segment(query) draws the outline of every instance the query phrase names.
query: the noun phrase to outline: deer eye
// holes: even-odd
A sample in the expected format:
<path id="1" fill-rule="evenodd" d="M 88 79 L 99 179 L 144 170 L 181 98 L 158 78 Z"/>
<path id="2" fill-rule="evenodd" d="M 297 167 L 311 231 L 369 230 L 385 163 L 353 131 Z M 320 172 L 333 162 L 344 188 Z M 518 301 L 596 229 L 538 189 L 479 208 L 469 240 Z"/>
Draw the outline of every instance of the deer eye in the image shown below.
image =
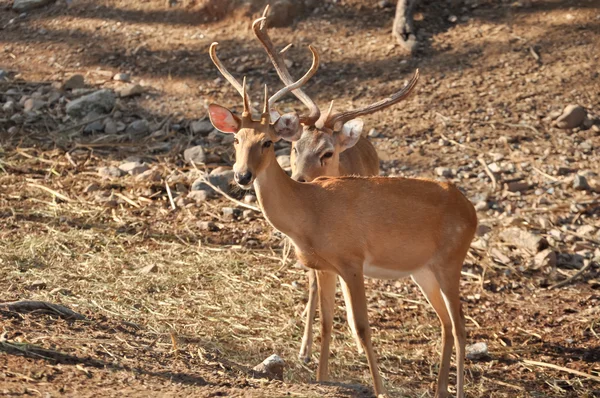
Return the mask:
<path id="1" fill-rule="evenodd" d="M 237 144 L 235 145 L 239 144 L 239 141 L 237 137 L 234 137 L 234 141 L 233 139 L 234 144 Z"/>
<path id="2" fill-rule="evenodd" d="M 270 140 L 268 140 L 263 143 L 263 148 L 268 148 L 272 145 L 272 141 Z"/>
<path id="3" fill-rule="evenodd" d="M 323 154 L 321 158 L 324 159 L 328 159 L 332 157 L 333 156 L 333 152 L 325 152 L 327 153 Z"/>

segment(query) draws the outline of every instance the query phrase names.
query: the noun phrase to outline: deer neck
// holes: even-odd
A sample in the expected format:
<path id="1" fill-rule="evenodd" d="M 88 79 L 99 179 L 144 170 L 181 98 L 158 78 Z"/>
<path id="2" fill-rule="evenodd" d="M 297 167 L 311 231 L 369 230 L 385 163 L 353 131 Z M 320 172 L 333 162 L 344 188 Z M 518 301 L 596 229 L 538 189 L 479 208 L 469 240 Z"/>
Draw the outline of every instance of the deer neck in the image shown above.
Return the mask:
<path id="1" fill-rule="evenodd" d="M 290 178 L 277 162 L 274 153 L 271 152 L 268 166 L 257 176 L 254 182 L 254 187 L 257 194 L 257 198 L 265 217 L 273 227 L 293 239 L 297 235 L 298 228 L 307 213 L 305 209 L 307 203 L 301 199 L 307 187 L 305 184 L 299 183 Z"/>

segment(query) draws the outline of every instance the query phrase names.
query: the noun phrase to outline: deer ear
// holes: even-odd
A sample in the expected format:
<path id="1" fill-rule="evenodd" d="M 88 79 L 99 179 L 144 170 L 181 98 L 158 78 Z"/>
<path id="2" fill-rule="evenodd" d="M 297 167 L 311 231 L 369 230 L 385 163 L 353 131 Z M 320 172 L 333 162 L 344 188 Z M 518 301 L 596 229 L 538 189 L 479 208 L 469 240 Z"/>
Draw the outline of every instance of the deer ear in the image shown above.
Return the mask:
<path id="1" fill-rule="evenodd" d="M 281 116 L 279 112 L 274 108 L 271 108 L 269 112 L 270 114 L 270 120 L 273 121 L 277 121 Z"/>
<path id="2" fill-rule="evenodd" d="M 236 116 L 228 109 L 219 105 L 215 104 L 210 104 L 208 109 L 211 122 L 216 129 L 222 132 L 227 133 L 236 133 L 240 128 L 241 124 L 241 120 Z"/>
<path id="3" fill-rule="evenodd" d="M 297 141 L 300 137 L 302 133 L 300 126 L 299 116 L 294 112 L 281 115 L 272 125 L 276 137 L 283 139 L 290 142 Z"/>
<path id="4" fill-rule="evenodd" d="M 353 119 L 353 120 L 346 122 L 343 126 L 340 132 L 336 134 L 337 143 L 341 148 L 341 152 L 352 147 L 357 143 L 361 136 L 362 131 L 364 123 L 361 119 Z"/>

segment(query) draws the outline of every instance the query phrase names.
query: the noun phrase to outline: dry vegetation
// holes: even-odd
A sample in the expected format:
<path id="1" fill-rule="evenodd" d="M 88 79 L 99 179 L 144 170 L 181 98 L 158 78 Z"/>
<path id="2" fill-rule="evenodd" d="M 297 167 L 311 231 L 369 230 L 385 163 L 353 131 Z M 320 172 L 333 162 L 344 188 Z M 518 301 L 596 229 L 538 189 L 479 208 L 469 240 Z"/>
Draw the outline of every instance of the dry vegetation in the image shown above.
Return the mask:
<path id="1" fill-rule="evenodd" d="M 340 383 L 314 385 L 315 362 L 305 365 L 296 360 L 301 338 L 306 290 L 305 273 L 284 260 L 284 241 L 256 212 L 229 218 L 222 210 L 236 205 L 220 197 L 198 202 L 182 200 L 203 169 L 183 162 L 182 151 L 193 144 L 206 146 L 208 169 L 233 163 L 230 145 L 192 133 L 191 121 L 203 118 L 209 100 L 239 107 L 237 95 L 218 76 L 207 55 L 208 44 L 218 39 L 223 57 L 257 88 L 266 80 L 273 88 L 278 82 L 248 30 L 250 15 L 238 15 L 215 21 L 202 20 L 203 5 L 166 6 L 164 1 L 131 2 L 116 0 L 97 2 L 80 0 L 67 7 L 62 1 L 20 17 L 10 11 L 0 13 L 0 68 L 11 72 L 0 84 L 0 104 L 10 96 L 49 96 L 52 83 L 82 73 L 88 88 L 120 88 L 123 83 L 110 80 L 116 72 L 128 72 L 148 90 L 143 96 L 119 99 L 111 117 L 127 125 L 141 119 L 148 121 L 148 132 L 84 133 L 87 124 L 65 116 L 65 103 L 73 94 L 33 112 L 0 113 L 0 303 L 34 299 L 63 305 L 87 317 L 87 321 L 67 319 L 53 310 L 25 314 L 0 306 L 0 396 L 148 396 L 150 390 L 161 396 L 371 396 L 367 360 L 357 354 L 341 309 L 337 310 L 330 377 Z M 469 343 L 486 342 L 489 356 L 467 362 L 467 397 L 600 397 L 599 218 L 600 79 L 598 73 L 600 10 L 596 1 L 471 2 L 450 10 L 442 2 L 426 1 L 418 8 L 417 23 L 424 45 L 412 58 L 391 42 L 392 7 L 379 7 L 375 1 L 324 2 L 325 9 L 271 33 L 278 46 L 295 43 L 289 57 L 300 71 L 310 62 L 304 46 L 314 42 L 324 63 L 308 90 L 322 105 L 334 97 L 339 106 L 363 104 L 395 90 L 416 66 L 423 75 L 415 97 L 383 115 L 368 117 L 367 126 L 380 132 L 374 140 L 386 175 L 450 176 L 478 206 L 482 228 L 465 265 L 462 285 Z M 440 328 L 435 314 L 412 283 L 367 280 L 369 310 L 383 375 L 392 396 L 431 397 L 437 372 Z M 111 179 L 99 178 L 97 168 L 121 164 L 133 155 L 157 170 L 158 180 L 144 180 L 128 175 Z M 553 127 L 553 114 L 572 102 L 588 109 L 588 126 L 566 131 Z M 256 378 L 250 368 L 275 352 L 287 361 L 283 382 Z M 581 175 L 587 179 L 587 189 L 574 189 Z M 298 106 L 289 99 L 283 107 Z"/>

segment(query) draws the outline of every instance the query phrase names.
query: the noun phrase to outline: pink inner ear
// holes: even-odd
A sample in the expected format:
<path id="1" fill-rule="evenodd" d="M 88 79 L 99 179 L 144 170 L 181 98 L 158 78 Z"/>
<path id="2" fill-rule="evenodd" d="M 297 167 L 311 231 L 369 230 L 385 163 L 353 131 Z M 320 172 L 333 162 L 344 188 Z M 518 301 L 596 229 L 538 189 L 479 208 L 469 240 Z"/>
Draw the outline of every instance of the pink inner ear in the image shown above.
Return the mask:
<path id="1" fill-rule="evenodd" d="M 226 133 L 236 133 L 239 129 L 239 119 L 234 116 L 229 110 L 219 105 L 211 104 L 209 107 L 209 113 L 210 119 L 213 125 L 219 130 Z"/>

